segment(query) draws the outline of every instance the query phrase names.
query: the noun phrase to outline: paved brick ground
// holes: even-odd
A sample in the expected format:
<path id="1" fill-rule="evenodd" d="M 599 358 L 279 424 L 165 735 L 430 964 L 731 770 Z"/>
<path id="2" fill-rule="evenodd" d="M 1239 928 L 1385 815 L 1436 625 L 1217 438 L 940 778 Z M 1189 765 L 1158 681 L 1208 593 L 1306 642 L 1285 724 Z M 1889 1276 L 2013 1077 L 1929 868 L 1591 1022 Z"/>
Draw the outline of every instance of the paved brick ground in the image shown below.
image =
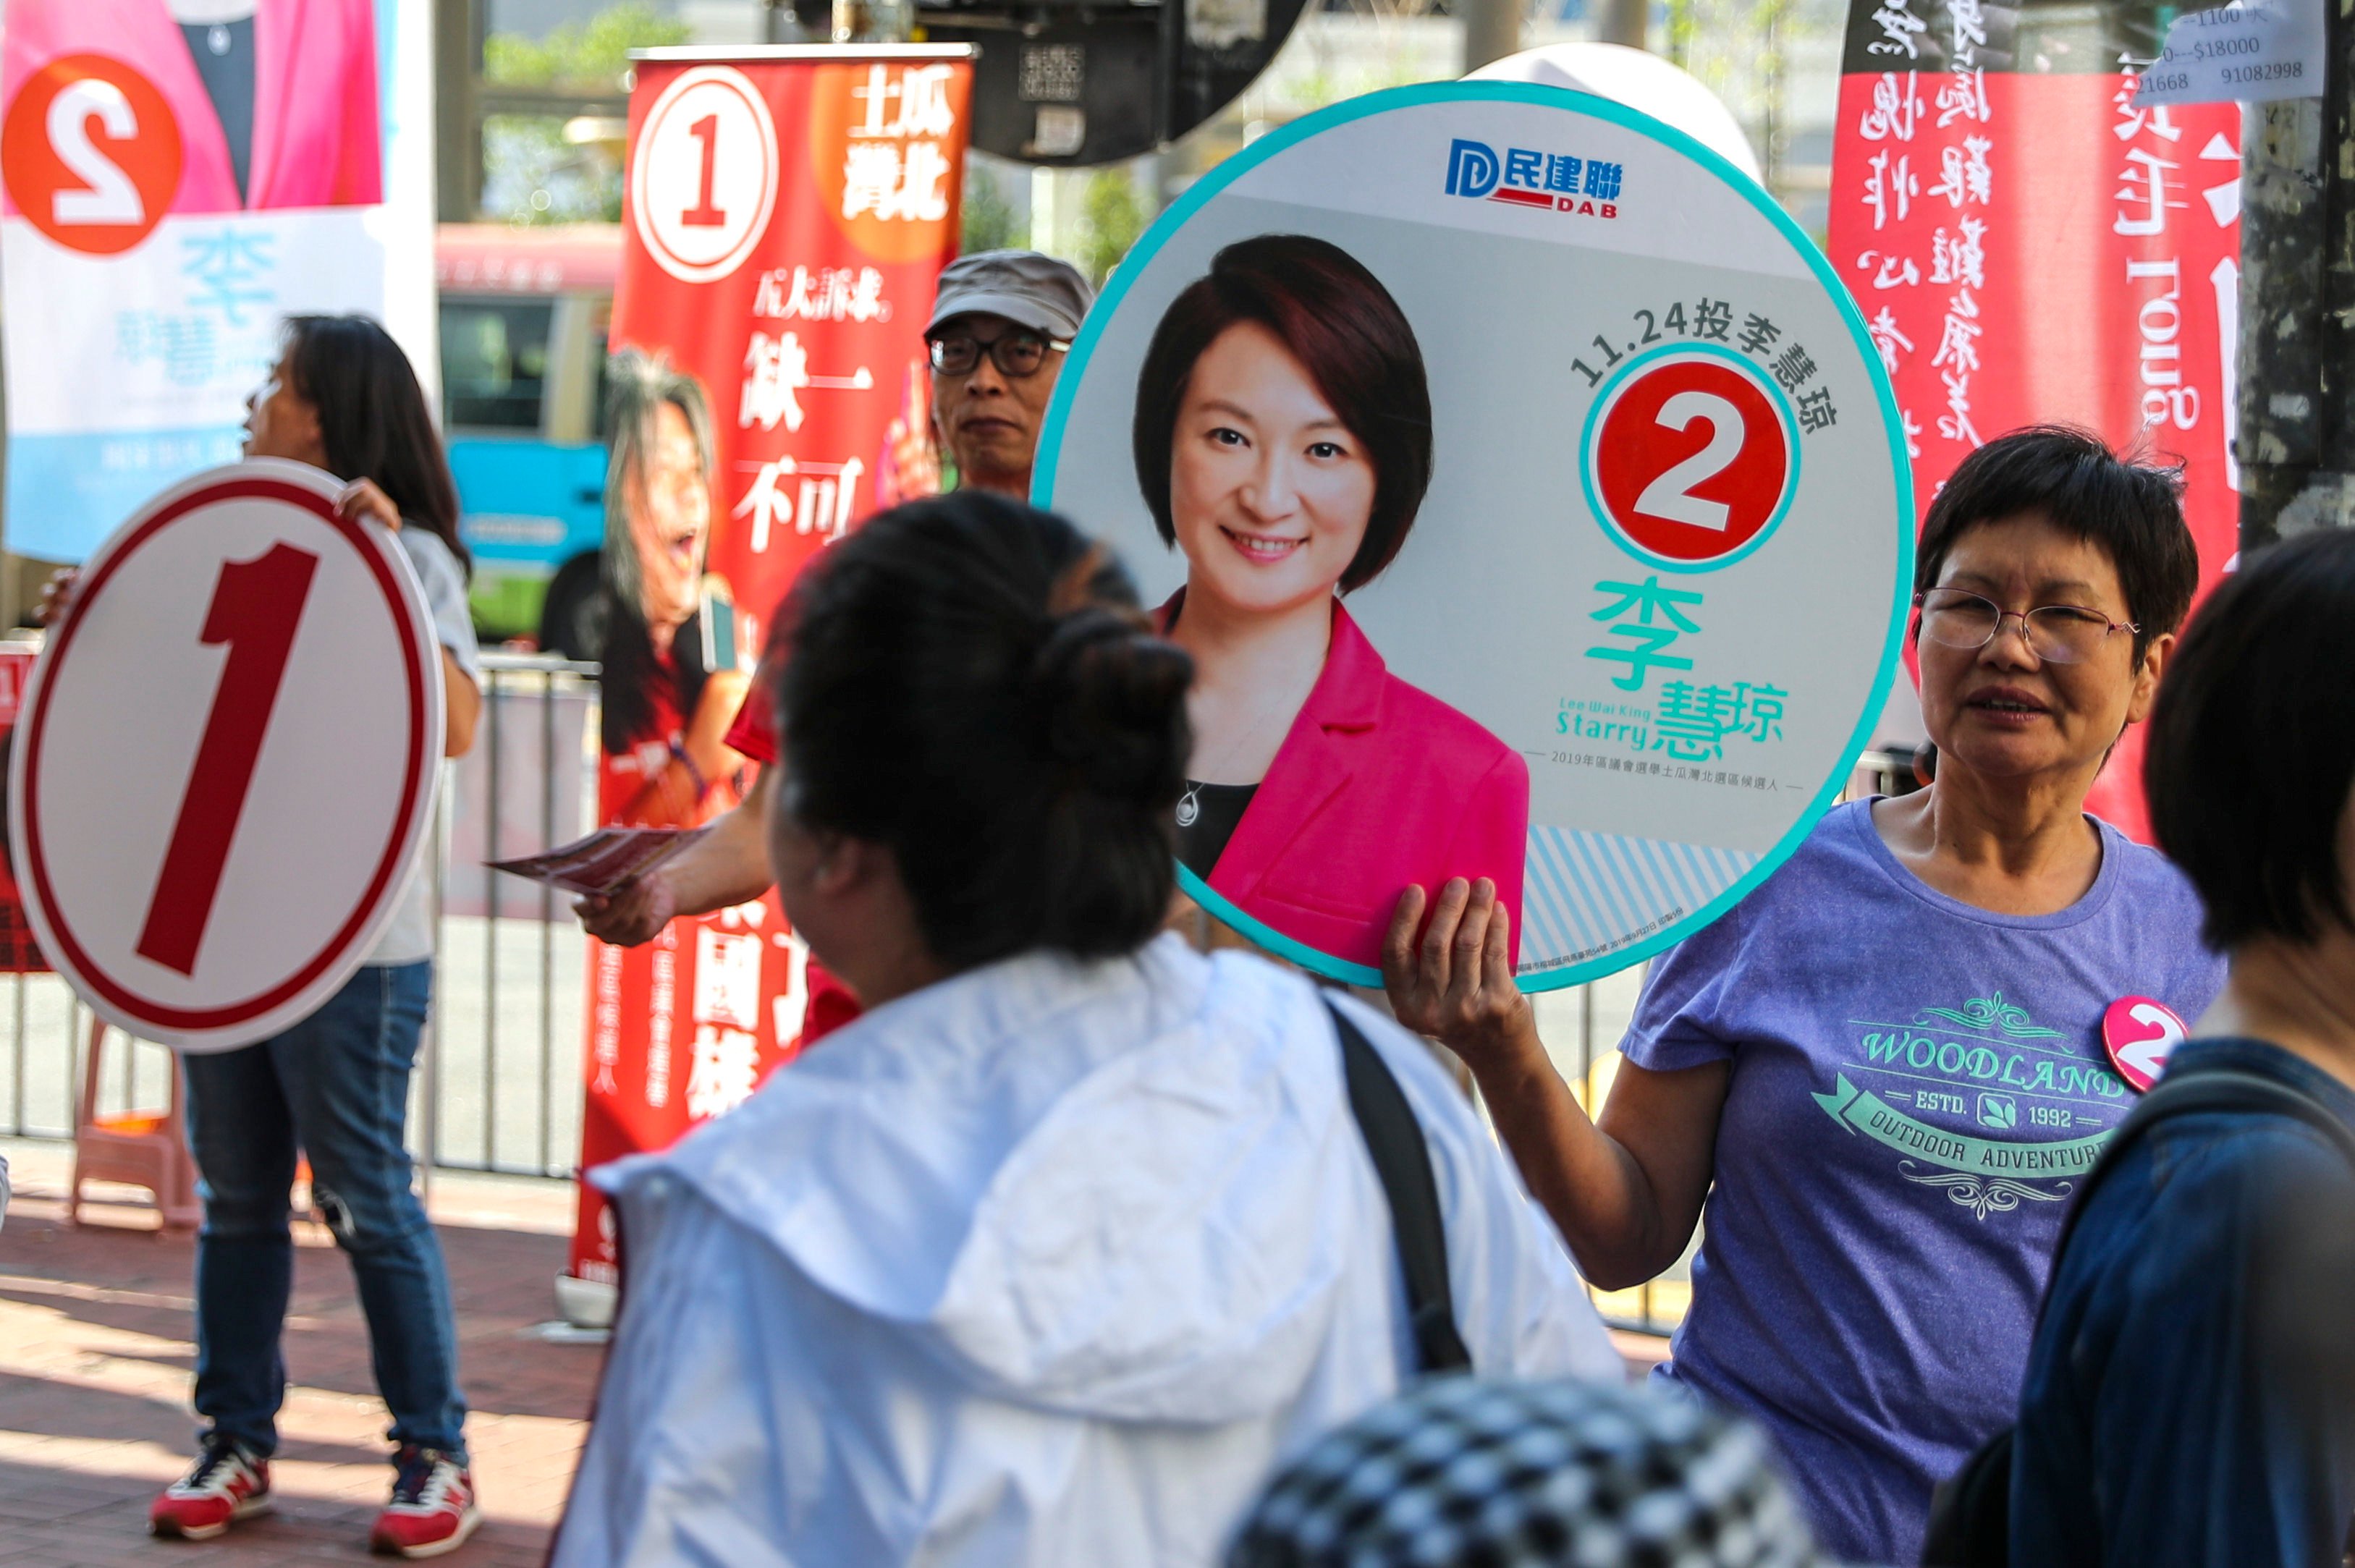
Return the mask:
<path id="1" fill-rule="evenodd" d="M 62 1200 L 68 1161 L 63 1147 L 8 1141 L 18 1196 L 0 1231 L 0 1568 L 116 1568 L 123 1564 L 317 1564 L 367 1562 L 366 1533 L 389 1484 L 382 1406 L 376 1395 L 348 1269 L 323 1227 L 299 1225 L 295 1289 L 285 1342 L 291 1382 L 273 1477 L 278 1511 L 207 1544 L 155 1541 L 144 1533 L 147 1502 L 187 1465 L 195 1420 L 186 1402 L 193 1362 L 190 1239 L 159 1232 L 145 1208 L 99 1209 L 83 1227 L 67 1225 Z M 563 1264 L 570 1189 L 559 1183 L 441 1177 L 431 1197 L 453 1283 L 474 1467 L 487 1521 L 453 1564 L 517 1568 L 539 1564 L 571 1477 L 602 1353 L 595 1346 L 549 1343 L 532 1331 L 552 1314 L 551 1279 Z M 1614 1336 L 1635 1375 L 1664 1354 L 1665 1341 L 1624 1332 Z"/>
<path id="2" fill-rule="evenodd" d="M 376 1395 L 348 1268 L 322 1228 L 304 1225 L 286 1343 L 290 1387 L 273 1479 L 279 1511 L 204 1545 L 155 1541 L 144 1533 L 147 1501 L 187 1464 L 195 1421 L 186 1403 L 192 1365 L 189 1239 L 155 1232 L 152 1212 L 125 1209 L 78 1228 L 64 1223 L 62 1153 L 16 1142 L 8 1147 L 19 1193 L 0 1232 L 0 1563 L 9 1568 L 95 1568 L 199 1561 L 275 1565 L 367 1562 L 366 1531 L 389 1487 L 384 1409 Z M 451 1271 L 462 1342 L 462 1376 L 473 1408 L 468 1431 L 486 1523 L 453 1563 L 516 1568 L 539 1563 L 570 1477 L 602 1352 L 591 1346 L 545 1343 L 530 1330 L 552 1315 L 551 1279 L 564 1263 L 565 1189 L 554 1183 L 441 1180 L 432 1203 Z"/>

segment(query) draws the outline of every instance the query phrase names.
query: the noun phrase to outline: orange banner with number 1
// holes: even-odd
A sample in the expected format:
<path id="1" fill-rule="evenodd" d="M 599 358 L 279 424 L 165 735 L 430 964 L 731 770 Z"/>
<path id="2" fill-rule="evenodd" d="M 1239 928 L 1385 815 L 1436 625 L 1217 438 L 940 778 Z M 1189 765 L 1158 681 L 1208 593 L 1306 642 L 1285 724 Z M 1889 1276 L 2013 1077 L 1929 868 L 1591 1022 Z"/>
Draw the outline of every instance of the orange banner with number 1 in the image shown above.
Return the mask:
<path id="1" fill-rule="evenodd" d="M 724 581 L 749 645 L 758 646 L 777 603 L 806 561 L 878 509 L 932 491 L 924 329 L 942 268 L 955 255 L 973 69 L 966 47 L 774 49 L 738 58 L 658 51 L 639 62 L 631 109 L 622 262 L 610 342 L 659 355 L 702 383 L 717 428 L 708 570 Z M 674 923 L 651 944 L 623 950 L 591 942 L 581 1168 L 667 1144 L 740 1102 L 800 1047 L 807 959 L 772 893 L 752 904 Z M 618 1284 L 620 1251 L 602 1198 L 584 1182 L 570 1272 L 576 1280 Z"/>

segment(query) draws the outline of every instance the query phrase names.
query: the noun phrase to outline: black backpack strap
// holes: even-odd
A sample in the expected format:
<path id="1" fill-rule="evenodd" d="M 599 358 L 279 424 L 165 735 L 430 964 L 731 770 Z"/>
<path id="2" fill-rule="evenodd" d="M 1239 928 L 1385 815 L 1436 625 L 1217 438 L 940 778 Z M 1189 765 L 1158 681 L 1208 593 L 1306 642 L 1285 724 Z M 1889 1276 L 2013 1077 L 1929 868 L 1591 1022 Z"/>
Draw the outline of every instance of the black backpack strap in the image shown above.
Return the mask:
<path id="1" fill-rule="evenodd" d="M 2102 1179 L 2120 1164 L 2126 1150 L 2156 1124 L 2180 1115 L 2216 1111 L 2269 1113 L 2303 1120 L 2326 1135 L 2355 1165 L 2355 1131 L 2316 1097 L 2281 1080 L 2226 1066 L 2195 1066 L 2162 1078 L 2120 1125 L 2077 1189 L 2054 1251 L 2051 1274 L 2055 1279 L 2076 1226 Z M 2009 1484 L 2015 1429 L 2008 1426 L 1975 1451 L 1956 1473 L 1935 1488 L 1922 1560 L 1926 1568 L 2002 1568 L 2009 1561 Z"/>
<path id="2" fill-rule="evenodd" d="M 1405 1286 L 1412 1331 L 1423 1373 L 1470 1371 L 1473 1360 L 1460 1337 L 1454 1313 L 1444 1221 L 1425 1136 L 1400 1085 L 1378 1051 L 1340 1008 L 1326 999 L 1339 1038 L 1349 1104 L 1388 1202 Z"/>
<path id="3" fill-rule="evenodd" d="M 2059 1263 L 2098 1182 L 2121 1161 L 2125 1151 L 2156 1123 L 2179 1115 L 2217 1111 L 2269 1113 L 2304 1121 L 2327 1136 L 2355 1166 L 2355 1132 L 2320 1100 L 2281 1080 L 2227 1066 L 2197 1066 L 2165 1077 L 2145 1095 L 2121 1125 L 2082 1184 L 2066 1218 L 2054 1253 L 2053 1272 L 2057 1275 Z"/>

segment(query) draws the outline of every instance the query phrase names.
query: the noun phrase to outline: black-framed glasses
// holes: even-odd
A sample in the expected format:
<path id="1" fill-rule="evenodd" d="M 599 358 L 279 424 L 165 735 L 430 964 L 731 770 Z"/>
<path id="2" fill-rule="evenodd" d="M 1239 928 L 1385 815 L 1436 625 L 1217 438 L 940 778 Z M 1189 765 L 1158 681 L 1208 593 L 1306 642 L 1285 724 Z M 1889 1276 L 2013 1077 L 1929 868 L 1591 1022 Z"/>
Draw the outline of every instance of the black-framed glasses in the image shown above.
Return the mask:
<path id="1" fill-rule="evenodd" d="M 961 333 L 929 339 L 930 361 L 934 371 L 950 376 L 964 376 L 973 373 L 985 351 L 1000 372 L 1009 378 L 1021 379 L 1036 374 L 1044 363 L 1049 350 L 1064 351 L 1071 346 L 1067 341 L 1051 339 L 1031 331 L 1017 330 L 986 342 Z"/>
<path id="2" fill-rule="evenodd" d="M 1998 637 L 2008 620 L 2019 620 L 2029 649 L 2041 661 L 2075 664 L 2094 658 L 2111 636 L 2120 632 L 2139 634 L 2138 625 L 2116 621 L 2089 607 L 2064 604 L 2044 605 L 2024 612 L 2006 610 L 1982 595 L 1957 589 L 1935 588 L 1915 596 L 1914 604 L 1920 609 L 1922 635 L 1941 645 L 1970 651 L 1982 649 Z"/>

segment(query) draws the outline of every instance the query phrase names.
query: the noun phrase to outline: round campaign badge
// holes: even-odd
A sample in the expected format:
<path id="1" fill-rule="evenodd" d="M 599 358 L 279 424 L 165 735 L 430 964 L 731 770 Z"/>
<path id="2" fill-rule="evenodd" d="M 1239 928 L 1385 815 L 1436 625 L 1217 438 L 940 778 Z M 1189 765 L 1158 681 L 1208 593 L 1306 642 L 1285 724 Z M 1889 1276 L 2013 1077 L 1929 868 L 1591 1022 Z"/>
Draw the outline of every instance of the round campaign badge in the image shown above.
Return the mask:
<path id="1" fill-rule="evenodd" d="M 302 464 L 264 459 L 203 473 L 153 499 L 87 561 L 67 616 L 49 634 L 27 692 L 9 768 L 9 826 L 26 909 L 43 953 L 104 1019 L 133 1034 L 190 1051 L 224 1051 L 272 1036 L 315 1010 L 349 978 L 395 912 L 432 821 L 444 735 L 440 654 L 413 570 L 389 531 L 336 515 L 338 480 Z"/>
<path id="2" fill-rule="evenodd" d="M 706 283 L 728 276 L 742 263 L 766 231 L 778 192 L 779 164 L 773 120 L 759 90 L 741 71 L 715 64 L 685 71 L 647 109 L 630 169 L 631 218 L 647 251 L 666 272 L 686 283 Z"/>
<path id="3" fill-rule="evenodd" d="M 2105 1050 L 2115 1072 L 2138 1093 L 2147 1092 L 2161 1075 L 2175 1049 L 2186 1040 L 2188 1032 L 2180 1018 L 2167 1006 L 2152 998 L 2128 996 L 2113 1002 L 2105 1013 L 2101 1029 Z"/>
<path id="4" fill-rule="evenodd" d="M 1197 669 L 1196 745 L 1174 827 L 1183 888 L 1214 916 L 1319 974 L 1378 985 L 1381 942 L 1402 888 L 1487 876 L 1511 916 L 1519 985 L 1547 990 L 1614 972 L 1692 933 L 1736 902 L 1789 855 L 1843 787 L 1887 696 L 1910 599 L 1913 508 L 1903 427 L 1864 320 L 1824 257 L 1757 184 L 1684 134 L 1608 100 L 1531 83 L 1464 82 L 1373 93 L 1266 134 L 1193 186 L 1117 270 L 1062 368 L 1042 442 L 1034 496 L 1112 543 Z"/>

